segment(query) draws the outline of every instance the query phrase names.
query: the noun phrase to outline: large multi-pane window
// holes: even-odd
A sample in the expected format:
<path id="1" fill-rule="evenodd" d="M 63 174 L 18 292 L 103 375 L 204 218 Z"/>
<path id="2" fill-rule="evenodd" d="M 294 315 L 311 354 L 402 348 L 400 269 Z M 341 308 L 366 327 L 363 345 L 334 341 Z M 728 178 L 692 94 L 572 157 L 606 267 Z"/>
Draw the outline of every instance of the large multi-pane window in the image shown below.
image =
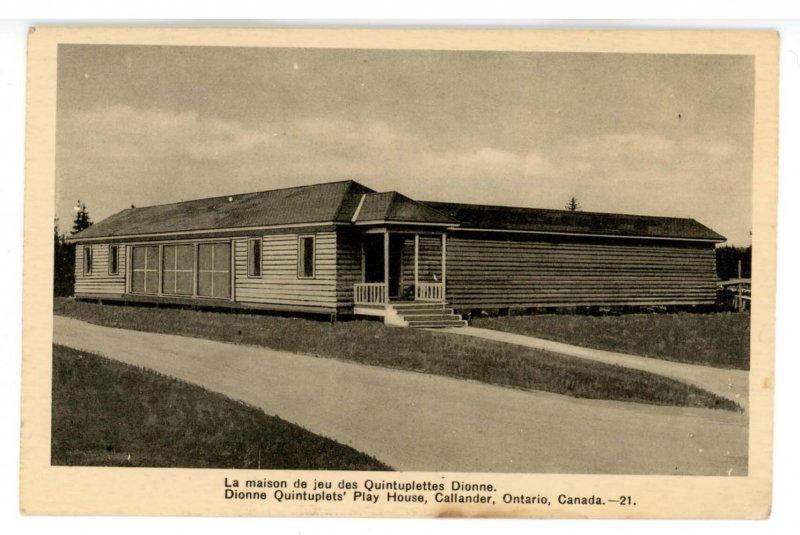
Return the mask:
<path id="1" fill-rule="evenodd" d="M 159 246 L 138 246 L 131 249 L 131 291 L 138 293 L 158 293 L 159 283 Z"/>
<path id="2" fill-rule="evenodd" d="M 298 278 L 314 278 L 315 248 L 315 240 L 314 236 L 301 236 L 298 240 Z"/>
<path id="3" fill-rule="evenodd" d="M 231 298 L 231 248 L 229 243 L 200 243 L 198 247 L 198 275 L 197 294 L 202 297 Z"/>
<path id="4" fill-rule="evenodd" d="M 135 246 L 131 248 L 131 292 L 140 293 L 221 298 L 231 298 L 231 246 L 228 242 L 192 244 L 168 244 L 160 246 Z"/>
<path id="5" fill-rule="evenodd" d="M 190 244 L 188 245 L 165 245 L 163 248 L 162 273 L 162 291 L 164 294 L 183 295 L 192 295 L 194 282 L 194 246 Z"/>

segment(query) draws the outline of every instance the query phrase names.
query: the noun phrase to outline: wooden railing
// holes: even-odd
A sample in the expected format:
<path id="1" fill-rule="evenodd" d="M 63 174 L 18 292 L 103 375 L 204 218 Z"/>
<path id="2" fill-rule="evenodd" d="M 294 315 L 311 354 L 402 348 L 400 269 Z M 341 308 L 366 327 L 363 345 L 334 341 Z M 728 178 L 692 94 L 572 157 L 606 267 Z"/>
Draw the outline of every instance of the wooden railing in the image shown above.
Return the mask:
<path id="1" fill-rule="evenodd" d="M 727 289 L 730 291 L 735 292 L 733 296 L 734 302 L 734 306 L 739 310 L 745 310 L 752 300 L 751 279 L 747 278 L 738 278 L 725 281 L 720 281 L 717 283 L 718 287 Z"/>
<path id="2" fill-rule="evenodd" d="M 358 283 L 354 285 L 354 304 L 383 304 L 387 302 L 386 285 L 382 283 Z"/>
<path id="3" fill-rule="evenodd" d="M 444 301 L 444 283 L 427 283 L 421 282 L 416 286 L 415 293 L 415 300 L 424 301 L 434 301 L 439 302 Z"/>

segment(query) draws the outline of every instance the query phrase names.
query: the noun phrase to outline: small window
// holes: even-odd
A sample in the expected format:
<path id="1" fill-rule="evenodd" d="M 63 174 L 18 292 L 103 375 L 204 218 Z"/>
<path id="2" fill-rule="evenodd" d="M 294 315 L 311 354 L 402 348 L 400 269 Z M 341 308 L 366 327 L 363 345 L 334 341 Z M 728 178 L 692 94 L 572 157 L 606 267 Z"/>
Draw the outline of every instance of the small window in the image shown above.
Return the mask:
<path id="1" fill-rule="evenodd" d="M 110 275 L 118 275 L 119 247 L 112 244 L 109 248 L 109 258 L 108 271 Z"/>
<path id="2" fill-rule="evenodd" d="M 262 271 L 262 239 L 250 239 L 248 242 L 248 277 L 261 277 Z"/>
<path id="3" fill-rule="evenodd" d="M 83 274 L 87 275 L 92 273 L 93 261 L 92 246 L 85 246 L 83 249 Z"/>
<path id="4" fill-rule="evenodd" d="M 314 236 L 301 236 L 298 241 L 298 278 L 314 278 L 315 244 L 315 240 Z"/>

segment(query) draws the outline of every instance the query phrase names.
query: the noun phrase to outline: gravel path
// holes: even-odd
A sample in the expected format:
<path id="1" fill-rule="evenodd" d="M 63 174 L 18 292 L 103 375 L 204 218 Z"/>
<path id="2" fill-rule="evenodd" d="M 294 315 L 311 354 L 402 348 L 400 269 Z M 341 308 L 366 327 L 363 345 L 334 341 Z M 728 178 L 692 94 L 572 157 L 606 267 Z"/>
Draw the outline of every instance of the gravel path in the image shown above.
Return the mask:
<path id="1" fill-rule="evenodd" d="M 192 338 L 103 327 L 57 316 L 54 321 L 54 342 L 177 377 L 250 404 L 371 455 L 399 470 L 425 471 L 575 473 L 745 475 L 747 468 L 747 416 L 733 412 L 578 399 L 548 393 L 523 391 L 450 378 L 362 365 L 337 360 Z"/>

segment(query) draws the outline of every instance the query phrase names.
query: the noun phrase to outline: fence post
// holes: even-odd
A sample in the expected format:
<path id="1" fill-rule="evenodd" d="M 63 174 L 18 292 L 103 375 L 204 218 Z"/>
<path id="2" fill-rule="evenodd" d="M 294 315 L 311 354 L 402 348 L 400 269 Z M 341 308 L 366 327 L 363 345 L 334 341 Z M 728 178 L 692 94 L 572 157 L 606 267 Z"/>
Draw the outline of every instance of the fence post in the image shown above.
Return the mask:
<path id="1" fill-rule="evenodd" d="M 737 303 L 738 307 L 737 307 L 739 311 L 743 311 L 744 309 L 743 289 L 742 282 L 742 263 L 740 259 L 738 262 L 738 280 L 739 278 L 738 288 Z"/>

